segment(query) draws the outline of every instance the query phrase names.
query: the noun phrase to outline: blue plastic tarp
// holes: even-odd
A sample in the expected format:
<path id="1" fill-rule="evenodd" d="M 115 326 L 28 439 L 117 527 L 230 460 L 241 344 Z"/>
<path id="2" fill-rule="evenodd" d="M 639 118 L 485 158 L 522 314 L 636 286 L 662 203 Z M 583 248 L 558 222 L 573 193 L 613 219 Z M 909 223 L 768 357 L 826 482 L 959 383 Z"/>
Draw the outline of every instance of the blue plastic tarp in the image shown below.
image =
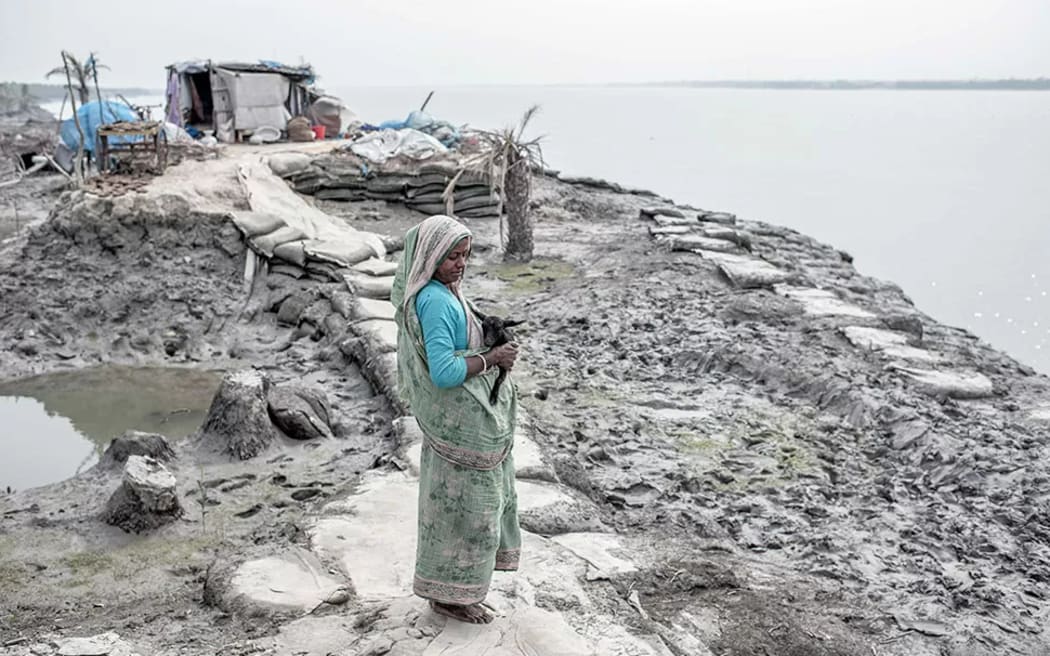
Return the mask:
<path id="1" fill-rule="evenodd" d="M 132 109 L 122 103 L 110 101 L 92 101 L 80 107 L 76 112 L 85 138 L 84 149 L 89 152 L 95 152 L 98 128 L 103 125 L 124 121 L 138 121 L 139 118 Z M 79 136 L 75 121 L 71 118 L 62 122 L 60 130 L 60 136 L 63 143 L 72 150 L 78 149 Z M 112 137 L 109 143 L 128 143 L 142 137 Z"/>

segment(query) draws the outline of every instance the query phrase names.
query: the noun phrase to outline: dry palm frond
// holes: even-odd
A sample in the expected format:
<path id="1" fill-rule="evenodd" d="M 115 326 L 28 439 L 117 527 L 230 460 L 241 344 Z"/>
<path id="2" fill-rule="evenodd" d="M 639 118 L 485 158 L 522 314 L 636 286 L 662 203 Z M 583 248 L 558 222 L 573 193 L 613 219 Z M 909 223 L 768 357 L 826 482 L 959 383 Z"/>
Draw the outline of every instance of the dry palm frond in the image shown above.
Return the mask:
<path id="1" fill-rule="evenodd" d="M 481 143 L 482 148 L 478 153 L 468 156 L 461 161 L 459 170 L 446 187 L 442 195 L 448 215 L 454 212 L 454 194 L 456 186 L 465 174 L 474 174 L 482 176 L 488 181 L 491 194 L 497 196 L 497 211 L 500 216 L 500 237 L 503 242 L 503 212 L 504 192 L 508 173 L 514 168 L 523 166 L 531 169 L 544 166 L 541 144 L 543 136 L 524 141 L 524 133 L 529 123 L 540 110 L 540 105 L 533 105 L 524 114 L 516 127 L 506 127 L 500 130 L 479 130 L 474 133 Z"/>
<path id="2" fill-rule="evenodd" d="M 63 52 L 64 62 L 68 62 L 68 69 L 71 75 L 76 78 L 78 86 L 77 90 L 82 104 L 90 100 L 89 80 L 94 78 L 97 86 L 97 76 L 99 70 L 110 70 L 108 66 L 102 64 L 94 52 L 90 53 L 88 58 L 81 63 L 71 53 Z M 48 71 L 45 75 L 46 79 L 57 75 L 64 76 L 67 71 L 67 64 Z"/>

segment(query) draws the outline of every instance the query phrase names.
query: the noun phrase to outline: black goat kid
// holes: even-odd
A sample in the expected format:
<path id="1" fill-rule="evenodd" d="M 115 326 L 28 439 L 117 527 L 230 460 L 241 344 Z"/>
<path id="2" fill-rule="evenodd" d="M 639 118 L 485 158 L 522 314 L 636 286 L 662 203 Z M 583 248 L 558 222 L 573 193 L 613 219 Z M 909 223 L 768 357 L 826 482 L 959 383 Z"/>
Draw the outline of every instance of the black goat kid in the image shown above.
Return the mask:
<path id="1" fill-rule="evenodd" d="M 490 349 L 513 341 L 513 334 L 507 329 L 525 322 L 521 320 L 506 320 L 493 316 L 482 316 L 482 332 L 484 345 Z M 506 377 L 508 371 L 500 366 L 500 371 L 491 391 L 489 399 L 491 405 L 496 405 L 500 388 Z"/>

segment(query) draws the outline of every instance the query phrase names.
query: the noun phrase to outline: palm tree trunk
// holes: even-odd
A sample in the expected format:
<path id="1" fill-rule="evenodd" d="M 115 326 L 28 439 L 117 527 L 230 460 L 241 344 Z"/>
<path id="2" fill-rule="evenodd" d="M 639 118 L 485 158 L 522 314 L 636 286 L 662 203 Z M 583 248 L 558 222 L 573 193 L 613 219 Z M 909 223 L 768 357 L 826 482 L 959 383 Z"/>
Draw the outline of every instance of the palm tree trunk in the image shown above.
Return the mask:
<path id="1" fill-rule="evenodd" d="M 528 211 L 530 195 L 530 169 L 527 161 L 511 149 L 504 187 L 508 239 L 503 259 L 521 262 L 530 262 L 533 256 L 534 242 L 533 234 L 534 225 Z"/>
<path id="2" fill-rule="evenodd" d="M 80 100 L 82 105 L 87 104 L 90 100 L 90 91 L 86 74 L 82 69 L 78 69 L 77 71 L 79 86 L 79 90 Z"/>

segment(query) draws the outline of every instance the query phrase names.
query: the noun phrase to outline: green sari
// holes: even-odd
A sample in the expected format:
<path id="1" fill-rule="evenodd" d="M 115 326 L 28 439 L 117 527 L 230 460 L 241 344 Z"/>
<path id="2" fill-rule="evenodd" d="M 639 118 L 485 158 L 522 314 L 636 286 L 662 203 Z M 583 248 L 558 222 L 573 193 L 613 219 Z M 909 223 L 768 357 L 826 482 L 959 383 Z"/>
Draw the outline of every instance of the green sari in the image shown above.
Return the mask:
<path id="1" fill-rule="evenodd" d="M 442 603 L 468 605 L 485 599 L 493 570 L 516 570 L 521 552 L 512 453 L 518 397 L 513 383 L 503 385 L 495 407 L 487 401 L 497 371 L 468 378 L 459 386 L 442 390 L 431 382 L 421 326 L 415 308 L 415 295 L 428 283 L 450 250 L 471 232 L 452 217 L 433 216 L 407 232 L 403 257 L 397 270 L 391 295 L 398 327 L 398 388 L 425 436 L 421 458 L 417 554 L 413 591 L 419 596 Z M 482 351 L 480 321 L 456 285 L 449 288 L 463 305 L 468 327 L 468 348 L 456 355 L 468 356 Z"/>

